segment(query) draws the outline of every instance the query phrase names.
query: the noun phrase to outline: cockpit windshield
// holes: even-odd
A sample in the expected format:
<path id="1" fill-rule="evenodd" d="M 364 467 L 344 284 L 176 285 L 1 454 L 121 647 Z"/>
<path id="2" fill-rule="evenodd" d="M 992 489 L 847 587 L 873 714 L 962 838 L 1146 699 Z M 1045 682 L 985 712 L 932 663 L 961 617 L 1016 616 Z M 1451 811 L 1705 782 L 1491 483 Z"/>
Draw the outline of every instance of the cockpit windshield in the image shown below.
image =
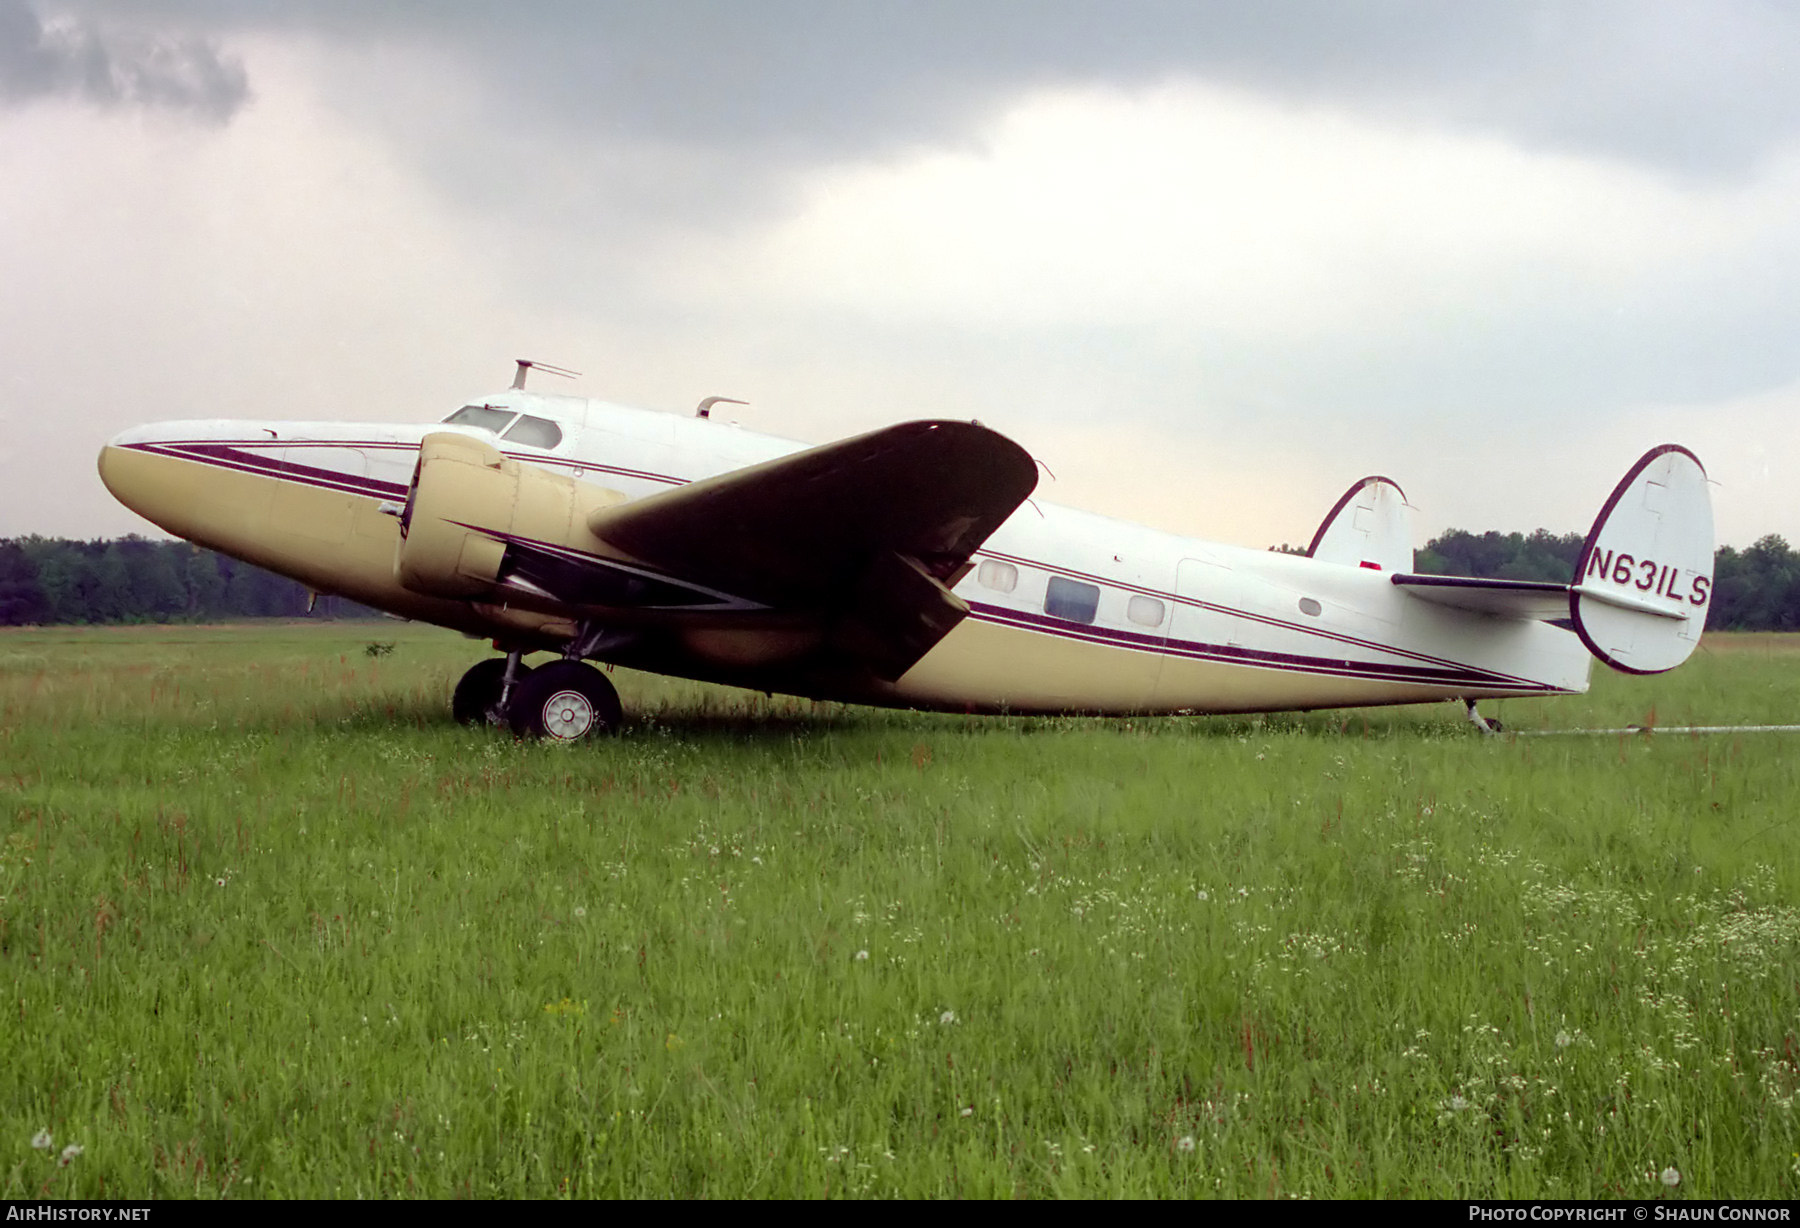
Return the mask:
<path id="1" fill-rule="evenodd" d="M 557 424 L 549 420 L 529 415 L 521 415 L 517 422 L 503 436 L 507 441 L 544 449 L 553 449 L 562 441 L 562 431 Z"/>
<path id="2" fill-rule="evenodd" d="M 515 415 L 515 411 L 483 405 L 466 405 L 443 420 L 445 424 L 467 425 L 499 434 Z"/>
<path id="3" fill-rule="evenodd" d="M 553 449 L 563 440 L 562 429 L 552 420 L 531 415 L 518 415 L 511 409 L 486 405 L 467 405 L 447 417 L 443 423 L 470 426 L 503 436 L 507 441 L 547 450 Z"/>

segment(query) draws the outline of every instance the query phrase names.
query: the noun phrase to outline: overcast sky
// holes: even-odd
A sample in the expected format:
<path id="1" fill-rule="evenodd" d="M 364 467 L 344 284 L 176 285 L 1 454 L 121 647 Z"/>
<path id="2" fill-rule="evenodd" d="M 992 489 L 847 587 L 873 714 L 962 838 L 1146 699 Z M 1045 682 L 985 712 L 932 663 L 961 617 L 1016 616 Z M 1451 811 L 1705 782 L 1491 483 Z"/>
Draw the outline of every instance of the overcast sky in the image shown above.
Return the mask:
<path id="1" fill-rule="evenodd" d="M 1446 527 L 1583 530 L 1624 469 L 1653 444 L 1687 443 L 1713 475 L 1720 541 L 1741 546 L 1768 532 L 1800 536 L 1800 71 L 1800 7 L 1736 0 L 1503 3 L 918 2 L 359 3 L 348 0 L 0 0 L 0 536 L 150 532 L 97 482 L 93 458 L 106 437 L 132 423 L 186 417 L 432 419 L 509 381 L 515 356 L 583 371 L 564 390 L 684 413 L 709 393 L 748 399 L 744 425 L 819 442 L 910 417 L 975 417 L 1012 435 L 1049 466 L 1041 497 L 1249 546 L 1305 541 L 1343 487 L 1369 472 L 1393 476 L 1418 508 L 1421 539 Z"/>

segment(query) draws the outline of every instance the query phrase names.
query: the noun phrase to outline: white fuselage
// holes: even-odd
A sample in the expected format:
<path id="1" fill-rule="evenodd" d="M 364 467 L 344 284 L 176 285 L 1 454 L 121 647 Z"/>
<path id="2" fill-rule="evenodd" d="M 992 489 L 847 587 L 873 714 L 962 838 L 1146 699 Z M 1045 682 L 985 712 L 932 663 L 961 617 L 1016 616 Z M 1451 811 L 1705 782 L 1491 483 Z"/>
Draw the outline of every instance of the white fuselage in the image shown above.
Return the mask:
<path id="1" fill-rule="evenodd" d="M 1494 617 L 1417 600 L 1391 583 L 1387 572 L 1183 537 L 1031 499 L 982 546 L 955 591 L 972 613 L 896 682 L 872 684 L 833 698 L 971 711 L 1242 712 L 1575 692 L 1586 690 L 1590 656 L 1574 634 L 1549 623 Z M 805 446 L 724 423 L 516 390 L 486 401 L 556 422 L 562 438 L 547 448 L 457 425 L 212 421 L 168 423 L 122 433 L 102 453 L 101 472 L 120 500 L 179 536 L 395 613 L 477 632 L 494 631 L 476 607 L 409 594 L 395 583 L 392 564 L 398 529 L 391 505 L 405 499 L 423 436 L 447 430 L 467 431 L 497 445 L 508 456 L 635 499 L 800 450 Z M 720 678 L 707 663 L 671 661 L 667 672 Z"/>

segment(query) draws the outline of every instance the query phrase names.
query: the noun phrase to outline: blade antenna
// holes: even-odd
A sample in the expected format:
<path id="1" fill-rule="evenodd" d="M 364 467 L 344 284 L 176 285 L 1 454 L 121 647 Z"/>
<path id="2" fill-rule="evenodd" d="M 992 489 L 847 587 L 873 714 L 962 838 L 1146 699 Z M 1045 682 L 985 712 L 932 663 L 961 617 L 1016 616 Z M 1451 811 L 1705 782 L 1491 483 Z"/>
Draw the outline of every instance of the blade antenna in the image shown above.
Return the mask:
<path id="1" fill-rule="evenodd" d="M 695 412 L 696 417 L 704 419 L 710 418 L 710 414 L 714 405 L 722 403 L 738 405 L 748 405 L 749 402 L 733 398 L 718 396 L 708 396 L 699 403 Z"/>
<path id="2" fill-rule="evenodd" d="M 574 378 L 581 373 L 539 361 L 520 359 L 516 359 L 517 369 L 511 388 L 515 390 L 524 390 L 528 373 L 535 369 L 566 378 Z"/>

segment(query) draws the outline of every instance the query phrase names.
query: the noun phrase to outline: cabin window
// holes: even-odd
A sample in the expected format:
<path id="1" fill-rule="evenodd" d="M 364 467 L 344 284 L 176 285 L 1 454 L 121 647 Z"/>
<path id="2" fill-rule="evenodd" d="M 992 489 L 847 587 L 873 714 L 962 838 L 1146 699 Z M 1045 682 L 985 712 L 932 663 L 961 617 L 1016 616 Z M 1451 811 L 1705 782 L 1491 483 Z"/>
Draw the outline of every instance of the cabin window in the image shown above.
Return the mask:
<path id="1" fill-rule="evenodd" d="M 1309 597 L 1303 597 L 1299 599 L 1298 605 L 1301 612 L 1306 615 L 1316 617 L 1320 615 L 1322 611 L 1321 602 Z"/>
<path id="2" fill-rule="evenodd" d="M 555 448 L 562 441 L 562 433 L 558 425 L 549 420 L 529 415 L 522 415 L 504 437 L 507 441 L 545 449 Z"/>
<path id="3" fill-rule="evenodd" d="M 1143 595 L 1135 595 L 1130 598 L 1127 608 L 1127 615 L 1130 621 L 1146 627 L 1155 627 L 1161 625 L 1165 615 L 1165 605 L 1161 600 Z"/>
<path id="4" fill-rule="evenodd" d="M 445 424 L 466 425 L 489 431 L 497 435 L 514 418 L 514 410 L 480 405 L 469 405 L 463 407 L 445 419 Z"/>
<path id="5" fill-rule="evenodd" d="M 977 572 L 978 582 L 985 587 L 1001 593 L 1010 593 L 1016 588 L 1018 577 L 1017 568 L 1011 564 L 991 559 L 982 561 Z"/>
<path id="6" fill-rule="evenodd" d="M 1050 577 L 1044 607 L 1046 613 L 1054 617 L 1080 623 L 1092 623 L 1096 617 L 1100 594 L 1099 587 L 1060 577 Z"/>

